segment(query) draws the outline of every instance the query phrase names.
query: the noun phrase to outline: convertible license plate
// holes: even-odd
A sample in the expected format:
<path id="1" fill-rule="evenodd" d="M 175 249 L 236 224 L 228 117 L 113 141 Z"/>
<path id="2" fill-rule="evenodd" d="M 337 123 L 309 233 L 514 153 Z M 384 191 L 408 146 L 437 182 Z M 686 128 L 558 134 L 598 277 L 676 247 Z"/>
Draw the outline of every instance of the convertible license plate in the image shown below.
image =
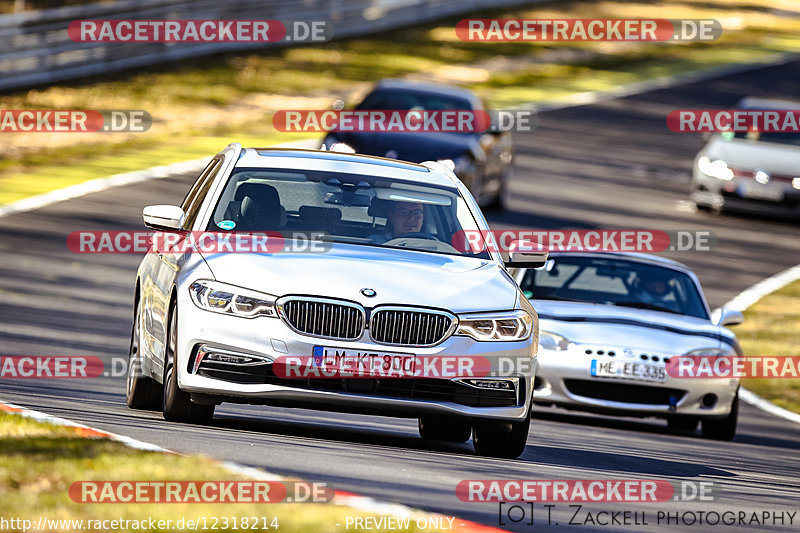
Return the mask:
<path id="1" fill-rule="evenodd" d="M 666 367 L 636 362 L 605 359 L 592 359 L 590 369 L 590 375 L 596 377 L 611 377 L 662 383 L 666 381 Z"/>
<path id="2" fill-rule="evenodd" d="M 783 201 L 784 197 L 784 190 L 782 186 L 770 184 L 762 184 L 753 182 L 740 185 L 738 190 L 740 197 L 779 202 Z"/>
<path id="3" fill-rule="evenodd" d="M 416 357 L 412 354 L 391 353 L 367 351 L 320 346 L 315 346 L 313 350 L 313 365 L 327 371 L 336 371 L 343 374 L 349 374 L 369 376 L 403 376 L 414 375 L 416 368 Z"/>

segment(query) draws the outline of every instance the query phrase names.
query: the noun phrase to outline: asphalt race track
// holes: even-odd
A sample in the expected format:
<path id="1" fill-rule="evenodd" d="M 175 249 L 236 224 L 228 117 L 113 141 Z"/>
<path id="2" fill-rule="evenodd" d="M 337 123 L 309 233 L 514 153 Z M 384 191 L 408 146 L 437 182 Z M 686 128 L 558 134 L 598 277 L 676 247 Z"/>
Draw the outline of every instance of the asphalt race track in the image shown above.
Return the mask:
<path id="1" fill-rule="evenodd" d="M 668 432 L 665 423 L 657 420 L 615 419 L 548 409 L 536 410 L 526 452 L 518 461 L 475 457 L 470 444 L 426 447 L 417 435 L 416 421 L 288 409 L 221 405 L 210 428 L 166 423 L 158 412 L 129 411 L 124 402 L 124 376 L 80 380 L 0 380 L 0 399 L 184 452 L 205 454 L 282 474 L 327 482 L 340 489 L 498 526 L 498 504 L 461 502 L 454 496 L 455 485 L 463 479 L 656 479 L 715 482 L 719 491 L 715 502 L 676 502 L 642 505 L 599 503 L 584 506 L 574 520 L 584 523 L 587 511 L 640 511 L 637 524 L 605 526 L 605 531 L 651 531 L 677 528 L 675 523 L 657 522 L 657 512 L 716 511 L 794 512 L 800 510 L 800 426 L 744 405 L 735 442 L 723 443 Z M 693 157 L 704 141 L 697 135 L 670 133 L 664 120 L 669 111 L 680 108 L 724 108 L 746 95 L 796 97 L 800 79 L 800 61 L 789 64 L 595 104 L 544 113 L 537 132 L 517 135 L 518 162 L 508 212 L 488 215 L 495 227 L 681 229 L 714 231 L 719 241 L 713 252 L 675 252 L 672 256 L 696 269 L 712 306 L 720 306 L 746 287 L 800 262 L 800 223 L 694 212 L 687 208 L 688 177 Z M 155 203 L 180 203 L 193 177 L 188 175 L 117 188 L 0 219 L 0 353 L 11 355 L 93 355 L 126 359 L 130 332 L 133 283 L 139 255 L 76 255 L 66 249 L 66 235 L 72 231 L 142 229 L 141 207 Z M 567 525 L 575 510 L 558 503 L 548 526 L 546 509 L 536 503 L 533 527 L 524 521 L 501 527 L 524 531 L 584 529 Z M 791 525 L 787 514 L 783 523 L 741 526 L 741 530 L 797 531 L 800 512 Z M 726 528 L 703 523 L 678 527 L 687 530 Z"/>

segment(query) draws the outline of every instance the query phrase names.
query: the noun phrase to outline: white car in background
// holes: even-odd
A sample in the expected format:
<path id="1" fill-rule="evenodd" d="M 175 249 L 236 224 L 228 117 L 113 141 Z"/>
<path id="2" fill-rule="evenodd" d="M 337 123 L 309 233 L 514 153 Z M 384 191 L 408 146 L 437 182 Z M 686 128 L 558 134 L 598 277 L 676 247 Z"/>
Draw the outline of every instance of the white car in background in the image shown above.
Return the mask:
<path id="1" fill-rule="evenodd" d="M 712 134 L 708 143 L 696 156 L 693 169 L 690 197 L 698 208 L 718 211 L 726 208 L 751 211 L 774 216 L 800 217 L 800 133 L 751 131 L 747 132 L 724 132 Z M 777 100 L 751 98 L 747 97 L 738 103 L 735 109 L 800 110 L 800 103 Z"/>
<path id="2" fill-rule="evenodd" d="M 730 440 L 735 434 L 738 412 L 739 379 L 678 378 L 667 375 L 666 366 L 671 358 L 684 355 L 701 356 L 742 355 L 735 335 L 724 326 L 740 323 L 743 319 L 740 312 L 724 308 L 710 313 L 697 278 L 688 267 L 676 262 L 648 254 L 595 253 L 552 253 L 543 268 L 517 270 L 514 276 L 539 313 L 540 323 L 539 367 L 534 384 L 534 401 L 538 403 L 615 415 L 664 418 L 673 429 L 691 431 L 702 421 L 702 435 L 708 438 Z"/>

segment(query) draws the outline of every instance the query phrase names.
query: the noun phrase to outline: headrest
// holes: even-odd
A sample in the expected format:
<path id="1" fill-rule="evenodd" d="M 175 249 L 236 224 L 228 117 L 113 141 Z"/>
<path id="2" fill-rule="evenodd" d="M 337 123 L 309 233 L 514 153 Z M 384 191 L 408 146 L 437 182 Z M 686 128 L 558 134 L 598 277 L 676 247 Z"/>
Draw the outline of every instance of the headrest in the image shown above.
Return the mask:
<path id="1" fill-rule="evenodd" d="M 317 206 L 301 206 L 299 209 L 299 214 L 300 218 L 307 222 L 324 222 L 328 223 L 335 222 L 339 222 L 342 218 L 342 214 L 340 210 L 336 208 L 329 208 Z"/>

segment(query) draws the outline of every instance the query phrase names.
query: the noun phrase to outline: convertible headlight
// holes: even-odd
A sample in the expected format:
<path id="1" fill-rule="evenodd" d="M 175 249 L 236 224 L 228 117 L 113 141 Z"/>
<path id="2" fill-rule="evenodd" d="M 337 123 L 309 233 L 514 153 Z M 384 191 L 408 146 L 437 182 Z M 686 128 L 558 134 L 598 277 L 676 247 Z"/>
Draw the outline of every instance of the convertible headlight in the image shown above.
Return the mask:
<path id="1" fill-rule="evenodd" d="M 683 356 L 719 356 L 736 355 L 731 349 L 723 348 L 702 348 L 700 349 L 696 349 L 688 352 Z"/>
<path id="2" fill-rule="evenodd" d="M 223 314 L 228 314 L 246 318 L 253 318 L 259 316 L 266 316 L 277 317 L 274 306 L 276 298 L 270 295 L 210 280 L 197 280 L 190 285 L 189 290 L 192 301 L 200 308 L 206 310 Z"/>
<path id="3" fill-rule="evenodd" d="M 571 341 L 564 337 L 555 333 L 547 331 L 540 331 L 539 338 L 539 346 L 544 349 L 554 351 L 563 351 L 568 349 L 571 343 Z"/>
<path id="4" fill-rule="evenodd" d="M 697 160 L 698 169 L 703 173 L 709 176 L 722 180 L 729 181 L 733 179 L 734 175 L 733 171 L 728 167 L 725 161 L 721 160 L 717 160 L 711 161 L 710 158 L 706 156 L 702 156 Z"/>
<path id="5" fill-rule="evenodd" d="M 515 341 L 528 339 L 533 329 L 533 319 L 528 313 L 522 310 L 515 311 L 459 315 L 459 326 L 456 334 L 469 336 L 478 341 Z"/>

